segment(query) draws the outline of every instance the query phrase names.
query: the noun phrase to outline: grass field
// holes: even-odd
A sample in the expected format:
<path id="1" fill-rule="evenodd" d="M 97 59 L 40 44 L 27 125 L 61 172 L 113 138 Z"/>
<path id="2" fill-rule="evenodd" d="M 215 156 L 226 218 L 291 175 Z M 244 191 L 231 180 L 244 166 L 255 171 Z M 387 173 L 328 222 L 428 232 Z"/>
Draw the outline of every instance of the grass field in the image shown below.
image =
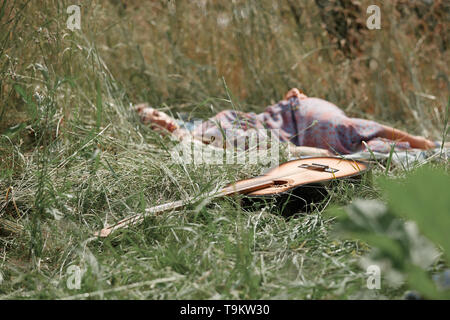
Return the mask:
<path id="1" fill-rule="evenodd" d="M 366 270 L 361 267 L 360 258 L 372 250 L 365 241 L 345 240 L 334 235 L 335 218 L 326 212 L 329 208 L 346 206 L 355 198 L 374 199 L 383 198 L 379 185 L 368 179 L 361 185 L 340 182 L 323 202 L 315 204 L 311 213 L 285 218 L 269 207 L 254 212 L 242 208 L 236 198 L 197 204 L 180 211 L 169 213 L 106 239 L 92 237 L 93 232 L 126 216 L 143 212 L 146 207 L 208 192 L 219 185 L 259 174 L 266 169 L 261 165 L 182 165 L 175 163 L 168 152 L 174 142 L 155 133 L 139 123 L 129 106 L 144 101 L 169 113 L 205 118 L 233 106 L 241 110 L 259 112 L 282 97 L 290 87 L 301 87 L 307 94 L 332 101 L 350 115 L 374 120 L 440 141 L 446 140 L 448 130 L 449 78 L 449 18 L 444 1 L 437 1 L 425 14 L 402 1 L 359 1 L 362 11 L 354 18 L 365 26 L 367 5 L 378 2 L 382 10 L 381 30 L 357 29 L 348 24 L 347 39 L 333 36 L 325 27 L 331 18 L 324 18 L 315 1 L 259 1 L 148 1 L 85 1 L 81 6 L 81 30 L 70 31 L 65 24 L 69 16 L 66 11 L 73 1 L 4 1 L 0 6 L 0 298 L 185 299 L 328 299 L 401 298 L 409 287 L 407 282 L 394 288 L 383 285 L 380 290 L 368 290 Z M 406 175 L 405 168 L 376 163 L 372 173 L 373 178 L 384 177 L 394 181 Z M 447 160 L 434 159 L 422 166 L 437 168 L 448 175 Z M 80 288 L 71 288 L 74 266 L 83 271 Z M 443 270 L 445 263 L 440 259 L 429 271 Z"/>

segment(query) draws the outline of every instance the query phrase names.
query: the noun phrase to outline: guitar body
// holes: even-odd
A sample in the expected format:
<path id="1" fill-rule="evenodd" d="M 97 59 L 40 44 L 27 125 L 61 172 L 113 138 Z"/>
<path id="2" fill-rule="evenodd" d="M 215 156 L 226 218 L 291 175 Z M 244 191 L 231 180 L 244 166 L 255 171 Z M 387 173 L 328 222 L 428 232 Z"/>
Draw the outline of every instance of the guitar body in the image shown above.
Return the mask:
<path id="1" fill-rule="evenodd" d="M 272 185 L 252 191 L 247 191 L 239 192 L 246 195 L 242 202 L 245 207 L 265 206 L 268 202 L 273 203 L 274 201 L 276 205 L 284 215 L 289 215 L 292 211 L 299 212 L 297 211 L 307 212 L 311 203 L 316 203 L 322 200 L 326 197 L 327 193 L 325 186 L 336 181 L 347 179 L 354 181 L 358 180 L 368 171 L 369 167 L 367 163 L 352 160 L 348 160 L 334 157 L 310 157 L 297 160 L 288 161 L 275 168 L 271 169 L 263 175 L 258 177 L 239 181 L 227 187 L 235 186 L 237 188 L 256 182 L 268 179 L 272 179 Z"/>

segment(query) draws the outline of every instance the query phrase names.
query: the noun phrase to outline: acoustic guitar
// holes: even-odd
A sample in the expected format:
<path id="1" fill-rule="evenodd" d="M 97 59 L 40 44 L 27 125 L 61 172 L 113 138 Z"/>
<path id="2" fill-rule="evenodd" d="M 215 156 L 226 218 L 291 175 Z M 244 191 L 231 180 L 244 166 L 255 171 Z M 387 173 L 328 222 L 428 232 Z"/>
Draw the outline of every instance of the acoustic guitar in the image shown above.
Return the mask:
<path id="1" fill-rule="evenodd" d="M 238 181 L 225 187 L 217 192 L 213 192 L 205 196 L 213 198 L 228 196 L 239 193 L 244 195 L 248 198 L 259 198 L 279 196 L 285 194 L 290 194 L 296 190 L 303 187 L 325 183 L 339 179 L 354 177 L 359 177 L 369 169 L 368 163 L 334 157 L 309 157 L 301 159 L 289 161 L 271 169 L 263 175 L 253 178 Z M 185 200 L 181 200 L 160 205 L 151 208 L 147 208 L 143 214 L 137 214 L 119 221 L 115 224 L 104 228 L 94 235 L 101 237 L 106 237 L 116 230 L 137 224 L 143 221 L 146 217 L 158 215 L 164 212 L 171 210 L 179 209 L 195 201 L 194 197 Z"/>

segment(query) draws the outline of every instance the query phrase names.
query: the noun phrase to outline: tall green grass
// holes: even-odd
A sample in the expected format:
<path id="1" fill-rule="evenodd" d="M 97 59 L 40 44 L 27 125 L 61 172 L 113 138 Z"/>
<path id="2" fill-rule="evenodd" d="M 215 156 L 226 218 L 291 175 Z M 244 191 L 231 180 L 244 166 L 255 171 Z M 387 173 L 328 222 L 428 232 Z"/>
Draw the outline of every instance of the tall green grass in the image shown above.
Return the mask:
<path id="1" fill-rule="evenodd" d="M 244 210 L 234 198 L 201 205 L 148 220 L 143 225 L 103 241 L 91 238 L 92 232 L 127 215 L 142 212 L 146 207 L 202 193 L 236 179 L 253 176 L 265 169 L 260 165 L 195 166 L 173 162 L 167 151 L 174 143 L 141 125 L 129 108 L 132 104 L 144 101 L 173 113 L 184 112 L 205 118 L 220 110 L 234 107 L 246 111 L 261 111 L 266 105 L 278 101 L 290 87 L 301 87 L 308 95 L 325 98 L 340 106 L 351 115 L 379 120 L 415 133 L 441 139 L 448 96 L 448 51 L 441 51 L 432 29 L 417 35 L 415 27 L 422 22 L 412 13 L 401 19 L 394 9 L 395 3 L 383 4 L 382 30 L 361 32 L 362 54 L 353 58 L 346 57 L 329 38 L 314 1 L 300 2 L 296 12 L 303 12 L 298 21 L 288 2 L 262 1 L 175 1 L 172 7 L 165 1 L 92 1 L 81 4 L 81 30 L 71 31 L 66 27 L 68 1 L 3 1 L 0 5 L 0 219 L 16 225 L 15 232 L 4 235 L 2 221 L 0 243 L 1 297 L 60 298 L 64 297 L 97 298 L 344 298 L 364 296 L 365 274 L 358 268 L 357 259 L 368 247 L 357 241 L 341 241 L 328 237 L 334 220 L 320 215 L 329 203 L 345 204 L 355 196 L 375 197 L 379 194 L 369 185 L 342 184 L 309 215 L 286 219 L 268 207 L 255 213 Z M 78 266 L 84 270 L 80 290 L 71 290 L 66 286 L 68 266 Z M 400 296 L 398 291 L 385 291 L 374 297 Z M 389 172 L 398 175 L 402 171 L 395 168 Z"/>

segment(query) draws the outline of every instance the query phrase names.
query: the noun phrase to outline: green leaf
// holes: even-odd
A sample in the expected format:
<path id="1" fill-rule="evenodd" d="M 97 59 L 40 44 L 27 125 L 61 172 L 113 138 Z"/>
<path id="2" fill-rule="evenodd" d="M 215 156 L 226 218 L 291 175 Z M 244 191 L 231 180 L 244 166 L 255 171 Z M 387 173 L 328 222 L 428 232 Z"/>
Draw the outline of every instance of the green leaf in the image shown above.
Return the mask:
<path id="1" fill-rule="evenodd" d="M 450 299 L 450 291 L 441 291 L 437 290 L 435 283 L 431 280 L 427 272 L 417 266 L 411 265 L 408 271 L 408 279 L 407 277 L 408 282 L 411 287 L 419 292 L 429 299 Z"/>
<path id="2" fill-rule="evenodd" d="M 405 181 L 393 182 L 386 179 L 380 179 L 379 184 L 384 192 L 388 201 L 389 206 L 395 214 L 405 218 L 416 222 L 419 229 L 424 235 L 444 249 L 444 253 L 448 262 L 450 263 L 450 178 L 444 170 L 440 169 L 434 169 L 427 167 L 422 167 L 408 177 Z"/>
<path id="3" fill-rule="evenodd" d="M 396 240 L 389 238 L 384 234 L 366 233 L 350 233 L 355 239 L 359 239 L 366 242 L 370 246 L 379 249 L 377 253 L 375 258 L 383 260 L 383 259 L 388 258 L 393 264 L 396 269 L 402 269 L 407 258 L 406 253 L 403 249 L 401 245 Z"/>

